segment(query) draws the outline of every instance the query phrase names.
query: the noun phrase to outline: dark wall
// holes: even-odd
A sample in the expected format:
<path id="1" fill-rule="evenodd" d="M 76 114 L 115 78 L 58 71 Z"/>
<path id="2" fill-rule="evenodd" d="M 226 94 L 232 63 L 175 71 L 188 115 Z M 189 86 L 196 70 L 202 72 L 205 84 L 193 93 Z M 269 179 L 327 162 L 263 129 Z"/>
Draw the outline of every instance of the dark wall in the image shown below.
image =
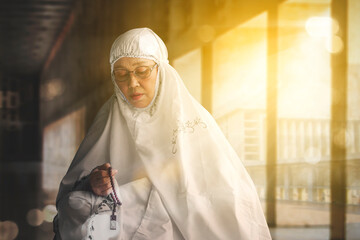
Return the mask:
<path id="1" fill-rule="evenodd" d="M 129 29 L 136 27 L 150 27 L 166 41 L 168 26 L 168 6 L 166 0 L 153 0 L 149 1 L 139 0 L 124 1 L 112 0 L 77 0 L 60 35 L 54 43 L 45 64 L 41 75 L 21 77 L 21 68 L 16 76 L 11 75 L 4 67 L 0 65 L 0 216 L 0 240 L 4 233 L 12 232 L 17 239 L 52 239 L 52 223 L 43 221 L 39 226 L 31 226 L 42 219 L 37 214 L 48 204 L 54 204 L 56 193 L 41 191 L 42 173 L 42 135 L 43 128 L 79 108 L 85 107 L 86 111 L 84 130 L 87 130 L 99 108 L 111 95 L 113 91 L 110 75 L 109 54 L 111 45 L 117 36 Z M 5 221 L 11 221 L 12 225 L 5 225 Z M 15 227 L 10 230 L 3 227 Z"/>
<path id="2" fill-rule="evenodd" d="M 26 221 L 26 215 L 29 209 L 36 207 L 38 202 L 37 194 L 40 178 L 41 161 L 40 154 L 39 121 L 37 81 L 35 77 L 22 77 L 9 75 L 6 71 L 1 71 L 0 86 L 0 189 L 0 222 L 7 221 L 11 221 L 17 224 L 19 230 L 18 239 L 26 239 L 27 236 L 35 234 L 35 228 L 31 227 Z M 4 236 L 0 229 L 0 237 Z M 5 228 L 5 225 L 0 226 Z"/>
<path id="3" fill-rule="evenodd" d="M 73 12 L 73 20 L 70 20 L 69 28 L 64 38 L 56 52 L 55 57 L 48 62 L 41 76 L 41 86 L 46 89 L 47 85 L 53 81 L 60 82 L 60 88 L 62 88 L 58 95 L 47 97 L 46 92 L 42 94 L 40 106 L 42 126 L 44 126 L 74 110 L 82 106 L 87 106 L 86 128 L 88 127 L 99 108 L 112 93 L 113 89 L 110 76 L 109 54 L 112 43 L 118 35 L 132 28 L 139 27 L 147 27 L 151 28 L 166 40 L 167 34 L 167 1 L 163 0 L 147 1 L 140 0 L 132 1 L 98 1 L 78 1 Z"/>

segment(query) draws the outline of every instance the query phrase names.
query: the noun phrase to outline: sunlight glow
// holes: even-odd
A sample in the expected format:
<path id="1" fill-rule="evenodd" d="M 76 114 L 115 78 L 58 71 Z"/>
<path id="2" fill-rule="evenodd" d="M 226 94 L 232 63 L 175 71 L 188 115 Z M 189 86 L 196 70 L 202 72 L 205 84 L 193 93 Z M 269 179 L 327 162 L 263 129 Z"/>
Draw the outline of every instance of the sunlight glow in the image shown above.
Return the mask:
<path id="1" fill-rule="evenodd" d="M 353 139 L 352 136 L 353 133 L 352 133 L 348 130 L 344 128 L 343 129 L 339 129 L 334 135 L 332 141 L 338 146 L 342 148 L 351 148 L 349 147 L 353 144 L 352 139 Z"/>
<path id="2" fill-rule="evenodd" d="M 326 50 L 331 53 L 338 53 L 342 51 L 344 46 L 343 42 L 341 38 L 337 36 L 333 36 L 333 37 L 327 40 L 326 45 Z"/>
<path id="3" fill-rule="evenodd" d="M 306 22 L 306 23 L 305 27 L 308 34 L 312 37 L 325 37 L 329 38 L 334 34 L 336 34 L 339 30 L 339 25 L 336 21 L 329 17 L 310 17 Z"/>
<path id="4" fill-rule="evenodd" d="M 305 152 L 304 155 L 305 162 L 312 164 L 317 164 L 321 159 L 321 150 L 319 148 L 315 147 L 308 147 Z"/>
<path id="5" fill-rule="evenodd" d="M 214 42 L 214 73 L 213 112 L 214 116 L 219 117 L 236 109 L 252 109 L 265 109 L 266 83 L 266 68 L 267 52 L 266 37 L 267 13 L 264 12 L 233 29 L 219 36 Z"/>

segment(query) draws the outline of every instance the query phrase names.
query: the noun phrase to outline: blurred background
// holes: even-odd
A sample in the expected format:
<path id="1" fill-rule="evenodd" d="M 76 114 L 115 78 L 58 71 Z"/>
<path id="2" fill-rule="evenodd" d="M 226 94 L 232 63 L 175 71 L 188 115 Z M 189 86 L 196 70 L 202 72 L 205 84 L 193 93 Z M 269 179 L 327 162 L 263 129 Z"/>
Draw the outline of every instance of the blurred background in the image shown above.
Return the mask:
<path id="1" fill-rule="evenodd" d="M 150 27 L 163 39 L 168 47 L 170 63 L 178 70 L 190 92 L 215 118 L 249 172 L 257 188 L 273 238 L 277 240 L 308 239 L 360 239 L 360 0 L 117 0 L 0 0 L 0 239 L 52 239 L 52 219 L 56 213 L 55 200 L 59 184 L 100 106 L 112 95 L 113 89 L 110 77 L 109 55 L 111 44 L 119 34 L 134 27 Z"/>

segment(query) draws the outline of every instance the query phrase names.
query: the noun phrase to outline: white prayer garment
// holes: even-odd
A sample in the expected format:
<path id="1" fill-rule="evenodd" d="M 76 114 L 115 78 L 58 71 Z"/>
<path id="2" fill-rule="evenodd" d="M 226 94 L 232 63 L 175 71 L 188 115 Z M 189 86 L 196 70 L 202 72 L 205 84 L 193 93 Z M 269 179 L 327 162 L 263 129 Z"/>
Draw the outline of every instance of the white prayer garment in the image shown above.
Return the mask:
<path id="1" fill-rule="evenodd" d="M 61 183 L 57 199 L 58 216 L 54 222 L 57 239 L 181 239 L 208 240 L 217 239 L 266 240 L 271 238 L 255 187 L 239 158 L 224 136 L 214 119 L 189 93 L 175 69 L 169 65 L 166 46 L 160 38 L 149 28 L 140 28 L 128 31 L 118 37 L 113 44 L 110 54 L 110 61 L 115 93 L 100 110 L 79 149 L 67 173 Z M 113 71 L 114 63 L 123 57 L 152 59 L 158 65 L 155 94 L 150 104 L 144 108 L 137 108 L 130 104 L 115 82 Z M 116 191 L 122 205 L 117 208 L 116 230 L 109 229 L 113 203 L 111 198 L 98 196 L 79 187 L 85 182 L 92 169 L 105 163 L 110 163 L 113 169 L 117 169 L 116 180 Z"/>

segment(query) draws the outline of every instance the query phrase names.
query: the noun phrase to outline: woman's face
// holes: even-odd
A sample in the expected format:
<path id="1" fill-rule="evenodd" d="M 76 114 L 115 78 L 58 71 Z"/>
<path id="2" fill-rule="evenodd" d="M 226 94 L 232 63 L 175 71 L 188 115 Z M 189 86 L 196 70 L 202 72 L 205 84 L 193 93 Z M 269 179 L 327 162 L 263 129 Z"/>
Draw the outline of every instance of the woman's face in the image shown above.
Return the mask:
<path id="1" fill-rule="evenodd" d="M 122 57 L 114 63 L 113 72 L 115 78 L 115 82 L 126 98 L 134 107 L 141 108 L 147 107 L 151 102 L 155 94 L 155 89 L 157 74 L 157 66 L 154 61 L 148 59 L 140 58 Z"/>

